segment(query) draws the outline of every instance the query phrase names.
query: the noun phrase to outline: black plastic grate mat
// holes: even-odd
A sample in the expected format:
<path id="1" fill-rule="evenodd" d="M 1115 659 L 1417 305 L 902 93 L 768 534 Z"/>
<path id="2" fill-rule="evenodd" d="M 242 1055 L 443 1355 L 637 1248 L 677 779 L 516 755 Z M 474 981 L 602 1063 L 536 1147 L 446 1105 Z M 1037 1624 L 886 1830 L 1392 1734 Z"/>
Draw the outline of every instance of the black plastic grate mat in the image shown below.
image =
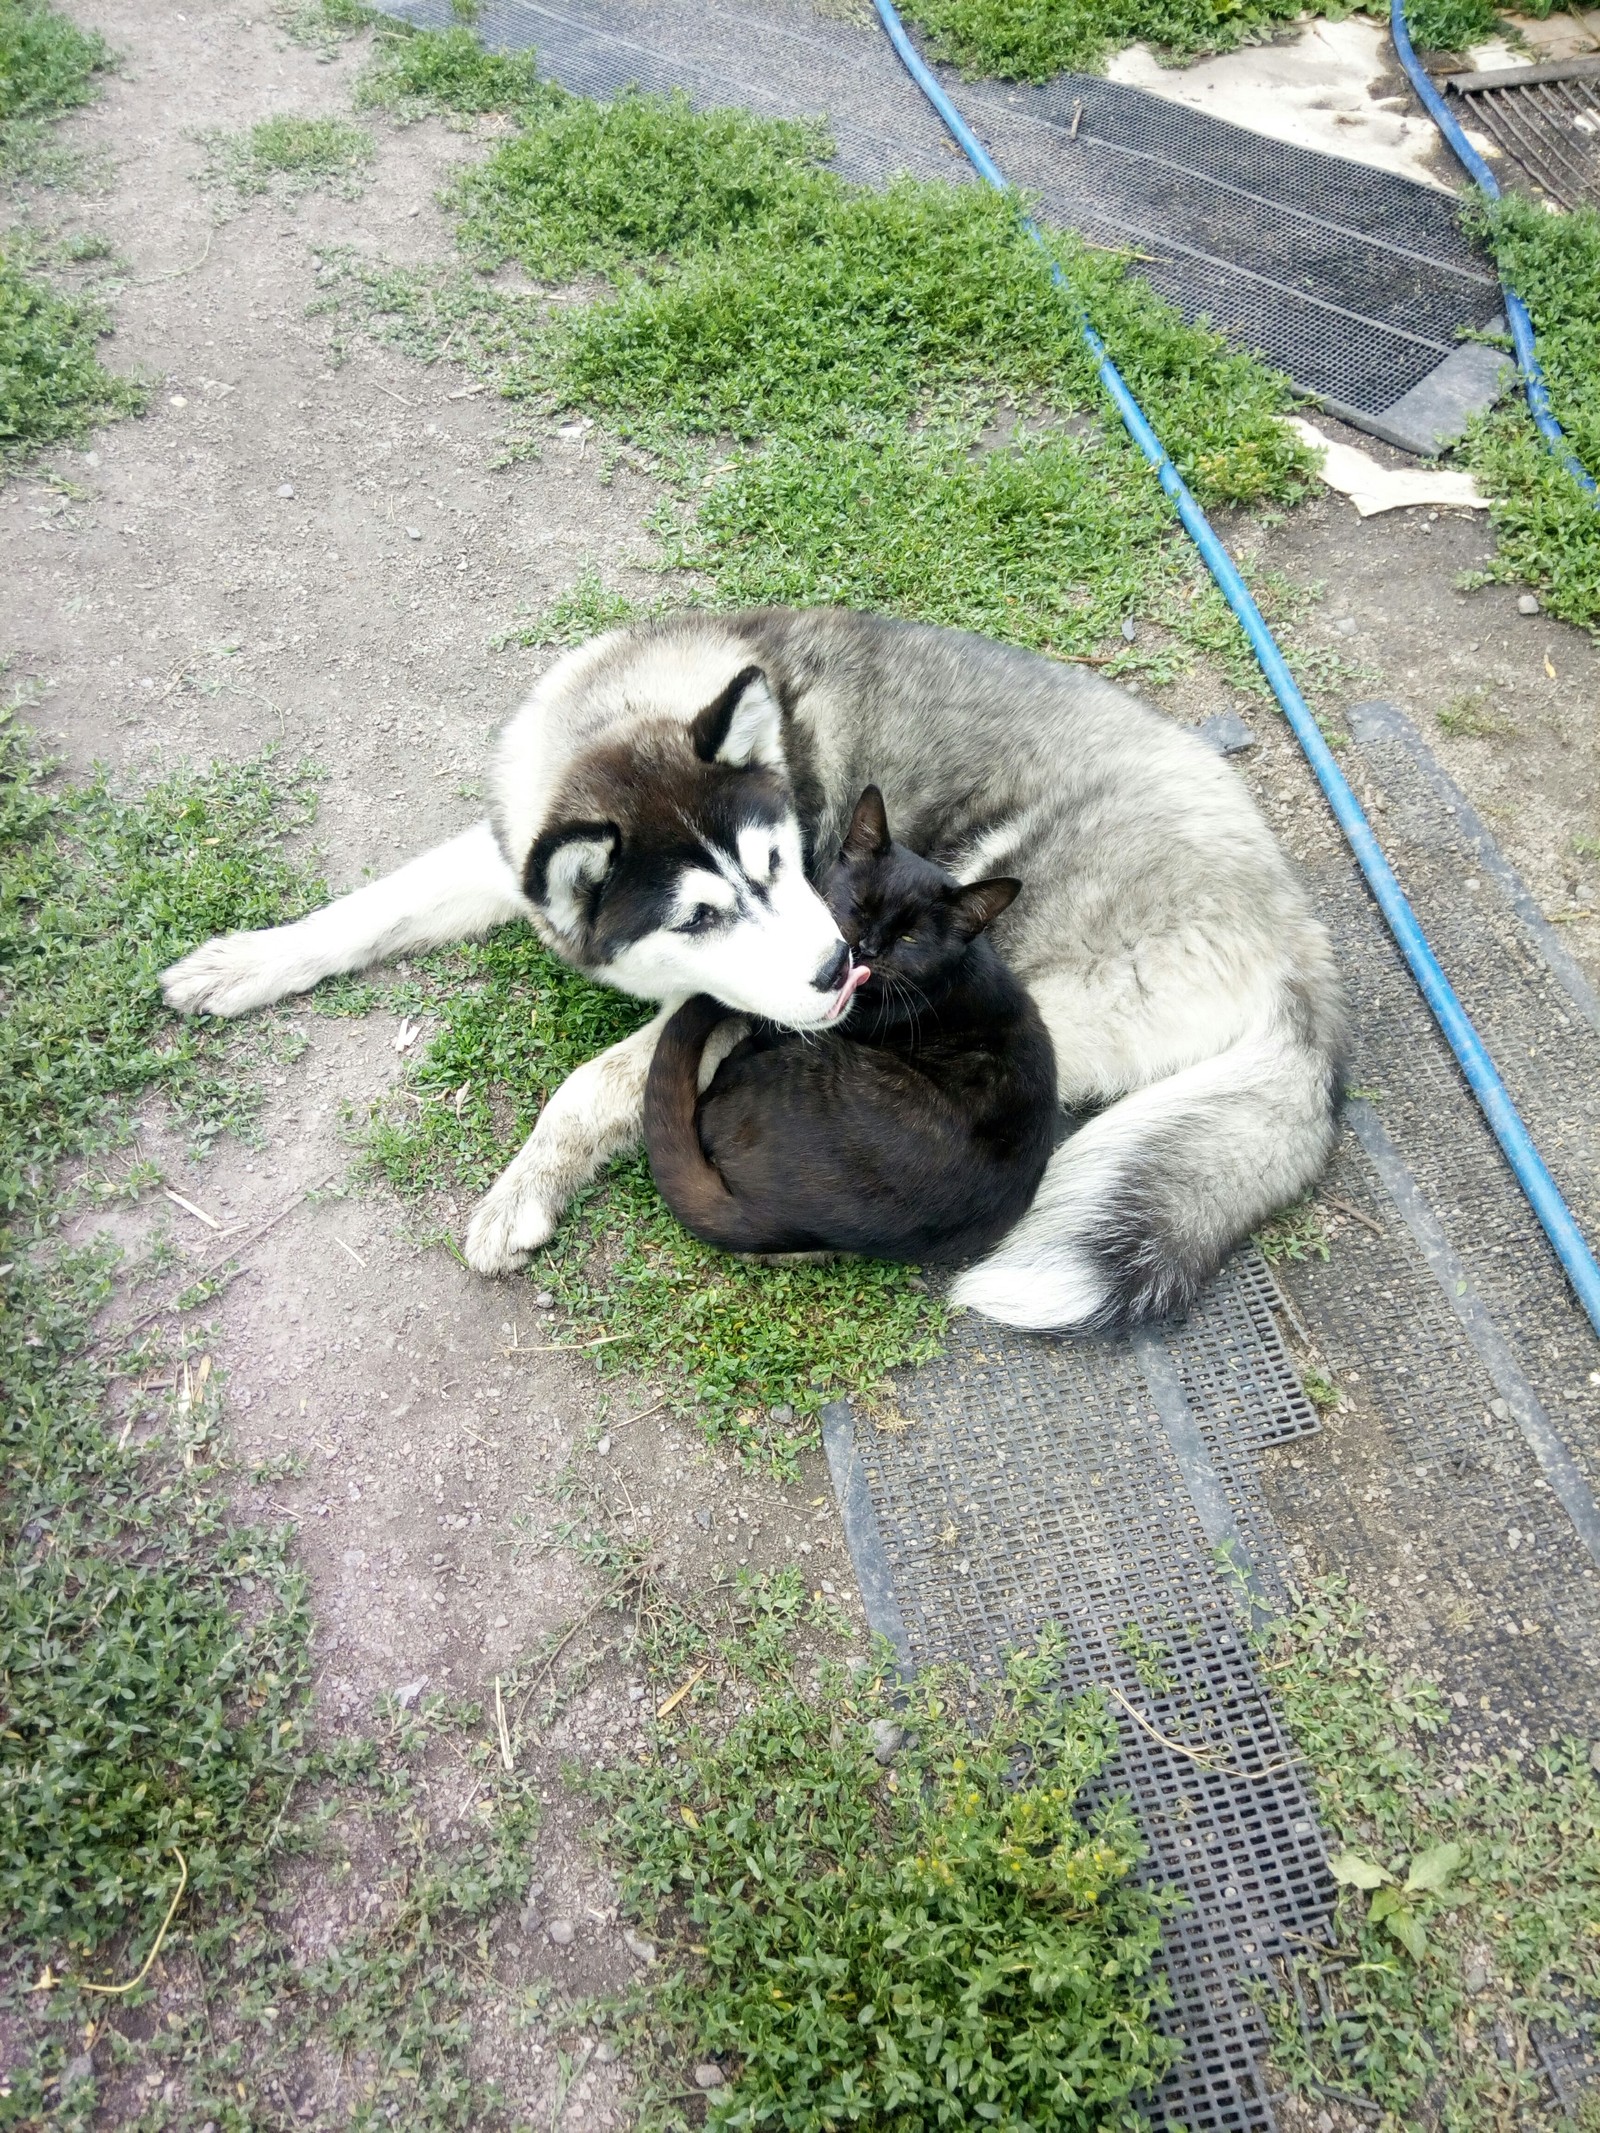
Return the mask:
<path id="1" fill-rule="evenodd" d="M 830 1413 L 830 1458 L 848 1506 L 852 1456 L 871 1505 L 856 1504 L 850 1537 L 868 1589 L 891 1589 L 898 1607 L 883 1626 L 915 1664 L 954 1660 L 985 1676 L 1051 1621 L 1068 1635 L 1067 1685 L 1110 1690 L 1122 1745 L 1106 1782 L 1133 1797 L 1150 1850 L 1146 1874 L 1188 1899 L 1164 1927 L 1164 1964 L 1174 2003 L 1166 2026 L 1187 2048 L 1158 2100 L 1162 2121 L 1206 2133 L 1271 2123 L 1258 2063 L 1264 2041 L 1248 1987 L 1325 1937 L 1332 1894 L 1313 1811 L 1254 1664 L 1231 1574 L 1218 1572 L 1217 1543 L 1231 1538 L 1240 1568 L 1248 1560 L 1273 1598 L 1287 1596 L 1267 1534 L 1253 1462 L 1261 1446 L 1311 1433 L 1318 1425 L 1276 1328 L 1272 1282 L 1258 1259 L 1240 1257 L 1168 1345 L 1068 1344 L 1004 1334 L 981 1320 L 960 1322 L 945 1359 L 918 1372 L 901 1394 L 911 1428 L 851 1435 L 847 1409 Z M 1219 1532 L 1193 1494 L 1195 1448 L 1228 1504 Z"/>
<path id="2" fill-rule="evenodd" d="M 1493 325 L 1500 313 L 1499 283 L 1459 228 L 1455 196 L 1356 162 L 1280 143 L 1141 90 L 1088 75 L 1064 75 L 1041 87 L 951 81 L 964 113 L 1010 179 L 1038 198 L 1044 219 L 1141 254 L 1136 268 L 1189 317 L 1207 316 L 1236 343 L 1259 353 L 1335 412 L 1413 450 L 1432 450 L 1496 395 L 1503 362 L 1482 344 L 1460 345 L 1459 334 Z M 872 184 L 899 172 L 967 181 L 972 173 L 876 28 L 822 16 L 801 0 L 748 0 L 740 8 L 667 0 L 486 0 L 476 24 L 486 43 L 503 48 L 535 47 L 545 71 L 574 91 L 609 99 L 631 85 L 657 91 L 680 88 L 700 107 L 739 105 L 766 116 L 824 116 L 834 133 L 839 169 Z M 448 0 L 392 0 L 388 11 L 420 25 L 451 21 Z"/>
<path id="3" fill-rule="evenodd" d="M 1447 86 L 1462 102 L 1468 123 L 1484 130 L 1510 158 L 1526 182 L 1565 209 L 1600 203 L 1600 57 L 1448 77 Z"/>

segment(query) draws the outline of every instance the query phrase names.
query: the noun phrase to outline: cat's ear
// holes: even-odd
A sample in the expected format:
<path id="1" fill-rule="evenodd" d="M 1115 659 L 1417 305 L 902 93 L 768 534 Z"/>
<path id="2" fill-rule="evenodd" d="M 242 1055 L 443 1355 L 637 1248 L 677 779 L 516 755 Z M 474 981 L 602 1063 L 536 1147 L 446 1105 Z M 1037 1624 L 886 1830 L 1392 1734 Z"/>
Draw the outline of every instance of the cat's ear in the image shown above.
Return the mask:
<path id="1" fill-rule="evenodd" d="M 976 938 L 1012 903 L 1022 887 L 1021 881 L 1013 878 L 996 878 L 951 891 L 950 903 L 958 936 L 970 940 Z"/>
<path id="2" fill-rule="evenodd" d="M 740 767 L 755 765 L 777 770 L 784 769 L 781 710 L 760 667 L 752 664 L 741 670 L 693 720 L 690 730 L 695 753 L 702 761 Z"/>
<path id="3" fill-rule="evenodd" d="M 858 801 L 843 842 L 843 856 L 852 859 L 880 859 L 889 851 L 891 840 L 884 804 L 880 790 L 876 785 L 868 785 Z"/>

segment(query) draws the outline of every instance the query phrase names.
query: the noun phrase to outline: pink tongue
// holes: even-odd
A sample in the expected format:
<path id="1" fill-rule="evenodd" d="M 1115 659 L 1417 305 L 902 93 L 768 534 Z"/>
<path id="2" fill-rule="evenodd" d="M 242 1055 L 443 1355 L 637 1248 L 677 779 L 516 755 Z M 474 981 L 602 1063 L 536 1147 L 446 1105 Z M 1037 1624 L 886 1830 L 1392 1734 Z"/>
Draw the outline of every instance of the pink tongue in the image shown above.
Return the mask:
<path id="1" fill-rule="evenodd" d="M 842 1016 L 856 991 L 871 978 L 870 966 L 853 964 L 828 1010 L 828 1020 L 837 1020 Z"/>

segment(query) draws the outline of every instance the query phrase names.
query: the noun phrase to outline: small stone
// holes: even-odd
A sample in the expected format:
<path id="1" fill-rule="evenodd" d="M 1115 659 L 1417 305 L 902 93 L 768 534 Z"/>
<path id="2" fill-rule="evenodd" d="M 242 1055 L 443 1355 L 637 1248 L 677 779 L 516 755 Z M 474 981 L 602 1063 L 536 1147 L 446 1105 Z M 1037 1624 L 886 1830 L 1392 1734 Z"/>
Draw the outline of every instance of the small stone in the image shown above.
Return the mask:
<path id="1" fill-rule="evenodd" d="M 693 1514 L 695 1522 L 704 1530 L 709 1530 L 712 1524 L 712 1513 L 709 1507 L 701 1507 L 696 1509 Z"/>
<path id="2" fill-rule="evenodd" d="M 611 1448 L 611 1441 L 609 1435 L 602 1435 L 598 1441 L 596 1447 L 597 1453 L 601 1456 L 607 1456 Z"/>
<path id="3" fill-rule="evenodd" d="M 276 493 L 280 499 L 292 499 L 295 495 L 294 486 L 290 483 L 283 483 L 278 486 Z"/>
<path id="4" fill-rule="evenodd" d="M 556 1300 L 554 1293 L 547 1290 L 542 1290 L 536 1294 L 533 1300 L 536 1308 L 542 1311 L 551 1311 L 555 1308 Z"/>
<path id="5" fill-rule="evenodd" d="M 656 1959 L 656 1949 L 653 1943 L 630 1930 L 625 1930 L 622 1937 L 626 1948 L 640 1963 L 647 1965 L 653 1964 Z"/>
<path id="6" fill-rule="evenodd" d="M 789 1425 L 794 1420 L 794 1407 L 788 1403 L 780 1403 L 769 1409 L 769 1417 L 772 1422 L 780 1427 Z"/>
<path id="7" fill-rule="evenodd" d="M 414 541 L 420 541 L 422 537 L 421 529 L 414 526 L 407 526 L 405 530 L 408 538 Z"/>
<path id="8" fill-rule="evenodd" d="M 1519 614 L 1526 616 L 1534 616 L 1540 612 L 1540 603 L 1537 597 L 1531 593 L 1524 593 L 1518 597 L 1517 606 Z"/>
<path id="9" fill-rule="evenodd" d="M 1244 752 L 1256 746 L 1255 736 L 1245 720 L 1235 711 L 1225 711 L 1212 715 L 1196 729 L 1199 737 L 1220 754 L 1228 756 Z"/>
<path id="10" fill-rule="evenodd" d="M 60 2087 L 63 2094 L 92 2079 L 94 2074 L 94 2067 L 91 2055 L 85 2052 L 74 2057 L 64 2068 L 60 2081 Z"/>
<path id="11" fill-rule="evenodd" d="M 1121 626 L 1121 634 L 1125 641 L 1132 643 L 1136 635 L 1135 625 L 1131 617 L 1124 617 Z"/>
<path id="12" fill-rule="evenodd" d="M 594 2064 L 607 2066 L 615 2064 L 619 2055 L 616 2046 L 608 2039 L 602 2039 L 594 2051 Z"/>
<path id="13" fill-rule="evenodd" d="M 183 394 L 169 395 L 168 404 L 171 408 L 180 410 L 186 407 L 187 399 Z"/>
<path id="14" fill-rule="evenodd" d="M 558 1918 L 550 1921 L 546 1928 L 547 1937 L 552 1944 L 558 1947 L 566 1947 L 571 1945 L 575 1938 L 575 1927 L 572 1921 Z"/>
<path id="15" fill-rule="evenodd" d="M 423 1676 L 410 1683 L 403 1685 L 395 1690 L 394 1699 L 401 1709 L 409 1710 L 416 1704 L 426 1686 L 429 1677 Z"/>
<path id="16" fill-rule="evenodd" d="M 1600 1739 L 1591 1745 L 1589 1760 L 1591 1768 L 1600 1774 Z"/>
<path id="17" fill-rule="evenodd" d="M 1318 2115 L 1315 2121 L 1315 2133 L 1333 2133 L 1334 2123 L 1330 2113 L 1324 2108 Z"/>
<path id="18" fill-rule="evenodd" d="M 877 1762 L 886 1766 L 892 1762 L 904 1739 L 903 1728 L 893 1721 L 885 1718 L 880 1718 L 872 1722 L 869 1729 L 873 1744 L 873 1754 Z"/>
<path id="19" fill-rule="evenodd" d="M 1477 1994 L 1485 1990 L 1490 1981 L 1491 1972 L 1488 1965 L 1481 1956 L 1474 1956 L 1465 1964 L 1463 1972 L 1463 1984 L 1469 1993 Z"/>
<path id="20" fill-rule="evenodd" d="M 1356 618 L 1352 616 L 1346 615 L 1335 619 L 1333 626 L 1336 633 L 1342 636 L 1349 636 L 1356 633 L 1358 626 Z"/>
<path id="21" fill-rule="evenodd" d="M 718 2089 L 724 2085 L 724 2076 L 720 2067 L 711 2061 L 697 2065 L 694 2069 L 694 2081 L 701 2090 L 708 2091 Z"/>
<path id="22" fill-rule="evenodd" d="M 525 1937 L 531 1940 L 537 1938 L 542 1926 L 542 1921 L 537 1898 L 530 1894 L 522 1909 L 519 1919 L 520 1928 Z"/>

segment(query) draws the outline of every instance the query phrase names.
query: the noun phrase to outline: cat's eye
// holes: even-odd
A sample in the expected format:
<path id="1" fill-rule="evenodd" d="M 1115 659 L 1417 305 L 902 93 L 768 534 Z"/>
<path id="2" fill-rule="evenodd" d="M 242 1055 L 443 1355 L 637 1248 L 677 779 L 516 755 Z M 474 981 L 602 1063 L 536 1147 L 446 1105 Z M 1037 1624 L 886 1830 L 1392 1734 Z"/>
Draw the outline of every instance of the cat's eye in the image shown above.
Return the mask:
<path id="1" fill-rule="evenodd" d="M 913 943 L 917 938 L 915 931 L 909 931 L 901 934 L 898 938 L 901 943 Z"/>

